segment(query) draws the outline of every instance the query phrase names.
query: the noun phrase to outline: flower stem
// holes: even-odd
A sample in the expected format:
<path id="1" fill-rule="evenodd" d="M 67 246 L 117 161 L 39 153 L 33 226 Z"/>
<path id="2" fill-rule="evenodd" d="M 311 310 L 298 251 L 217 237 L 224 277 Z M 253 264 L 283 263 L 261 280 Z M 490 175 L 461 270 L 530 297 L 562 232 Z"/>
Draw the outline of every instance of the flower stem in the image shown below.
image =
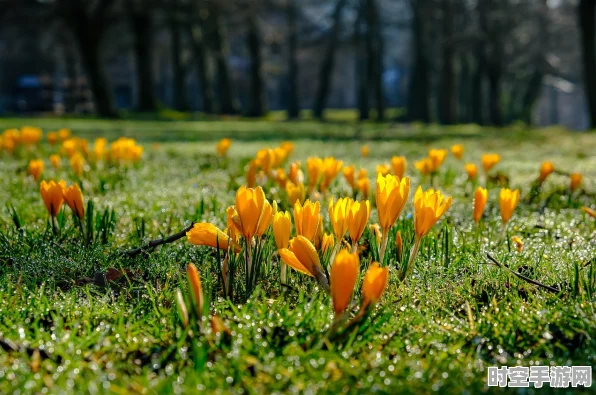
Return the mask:
<path id="1" fill-rule="evenodd" d="M 498 244 L 501 244 L 503 241 L 506 235 L 507 225 L 507 223 L 504 223 L 498 240 Z"/>
<path id="2" fill-rule="evenodd" d="M 419 251 L 420 246 L 422 238 L 416 236 L 414 244 L 411 250 L 407 265 L 404 267 L 400 273 L 400 281 L 404 282 L 413 269 L 414 263 Z"/>
<path id="3" fill-rule="evenodd" d="M 383 263 L 384 261 L 385 252 L 387 247 L 388 241 L 388 236 L 389 230 L 385 231 L 387 232 L 384 232 L 383 231 L 381 244 L 379 252 L 379 257 L 380 263 Z"/>

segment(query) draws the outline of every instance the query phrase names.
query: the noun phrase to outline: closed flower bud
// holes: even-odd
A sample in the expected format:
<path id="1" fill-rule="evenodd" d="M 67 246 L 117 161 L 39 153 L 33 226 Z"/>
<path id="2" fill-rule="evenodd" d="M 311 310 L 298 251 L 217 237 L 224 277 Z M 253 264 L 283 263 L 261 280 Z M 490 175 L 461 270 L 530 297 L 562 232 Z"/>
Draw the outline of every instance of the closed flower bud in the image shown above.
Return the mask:
<path id="1" fill-rule="evenodd" d="M 291 220 L 290 213 L 286 211 L 287 212 L 278 212 L 274 215 L 273 222 L 273 231 L 277 249 L 288 248 L 289 244 L 291 229 Z"/>
<path id="2" fill-rule="evenodd" d="M 405 177 L 400 180 L 398 177 L 392 175 L 382 176 L 378 174 L 376 186 L 376 200 L 379 222 L 384 233 L 388 232 L 395 222 L 406 204 L 409 195 L 410 187 L 410 181 L 409 177 Z"/>
<path id="3" fill-rule="evenodd" d="M 258 232 L 264 230 L 259 228 L 260 221 L 263 216 L 266 206 L 270 207 L 266 199 L 262 188 L 258 187 L 254 189 L 241 186 L 236 193 L 236 200 L 235 209 L 238 215 L 233 217 L 234 223 L 247 242 L 251 240 Z M 269 211 L 269 223 L 270 221 L 271 211 Z"/>
<path id="4" fill-rule="evenodd" d="M 369 267 L 365 275 L 362 286 L 363 304 L 363 308 L 373 307 L 381 297 L 387 284 L 388 276 L 388 267 L 381 268 L 378 262 L 373 262 Z"/>
<path id="5" fill-rule="evenodd" d="M 63 203 L 63 190 L 66 186 L 64 179 L 57 183 L 54 181 L 46 182 L 45 180 L 40 183 L 40 191 L 42 199 L 51 217 L 56 217 L 60 210 Z"/>
<path id="6" fill-rule="evenodd" d="M 76 215 L 79 219 L 83 219 L 84 215 L 84 207 L 83 196 L 82 192 L 79 187 L 79 185 L 75 183 L 68 187 L 63 189 L 63 194 L 64 202 L 69 206 L 75 216 Z"/>
<path id="7" fill-rule="evenodd" d="M 227 154 L 227 152 L 231 145 L 231 140 L 227 138 L 223 138 L 218 142 L 216 146 L 216 150 L 219 156 L 224 158 Z"/>
<path id="8" fill-rule="evenodd" d="M 342 250 L 337 255 L 331 267 L 330 276 L 330 287 L 334 310 L 336 315 L 340 315 L 344 313 L 351 302 L 354 289 L 359 273 L 359 259 L 357 253 L 351 253 L 346 250 Z"/>
<path id="9" fill-rule="evenodd" d="M 319 224 L 320 210 L 320 204 L 318 201 L 314 203 L 307 199 L 303 205 L 297 201 L 294 206 L 294 223 L 297 235 L 303 236 L 313 243 L 315 238 Z"/>
<path id="10" fill-rule="evenodd" d="M 405 174 L 407 167 L 407 161 L 405 157 L 403 156 L 394 156 L 391 160 L 391 164 L 393 172 L 393 174 L 401 179 Z"/>
<path id="11" fill-rule="evenodd" d="M 187 277 L 191 291 L 192 296 L 198 319 L 200 320 L 202 316 L 204 306 L 203 305 L 203 293 L 202 286 L 199 274 L 197 269 L 195 265 L 191 263 L 187 265 Z"/>
<path id="12" fill-rule="evenodd" d="M 517 205 L 519 200 L 519 190 L 512 191 L 506 188 L 502 188 L 500 192 L 500 209 L 501 213 L 502 221 L 505 225 L 510 220 Z"/>
<path id="13" fill-rule="evenodd" d="M 44 167 L 44 162 L 41 160 L 32 160 L 29 162 L 28 169 L 28 173 L 37 181 L 38 181 L 43 171 Z"/>
<path id="14" fill-rule="evenodd" d="M 487 201 L 488 197 L 488 191 L 484 188 L 478 187 L 474 193 L 473 212 L 473 218 L 476 223 L 478 223 L 482 217 Z"/>
<path id="15" fill-rule="evenodd" d="M 471 163 L 466 163 L 465 165 L 465 169 L 469 180 L 473 180 L 476 179 L 478 171 L 478 169 L 476 165 Z"/>
<path id="16" fill-rule="evenodd" d="M 348 225 L 347 218 L 350 207 L 354 200 L 347 198 L 340 198 L 335 203 L 333 198 L 331 198 L 328 209 L 330 221 L 336 237 L 338 241 L 341 241 L 348 229 Z"/>
<path id="17" fill-rule="evenodd" d="M 573 192 L 578 189 L 581 184 L 583 180 L 583 177 L 581 173 L 573 173 L 571 174 L 570 175 L 570 190 Z"/>
<path id="18" fill-rule="evenodd" d="M 195 223 L 192 229 L 186 233 L 189 242 L 195 245 L 200 245 L 227 250 L 230 246 L 235 253 L 240 252 L 240 246 L 225 233 L 219 229 L 214 225 L 210 223 Z"/>
<path id="19" fill-rule="evenodd" d="M 548 176 L 554 172 L 555 170 L 554 166 L 551 161 L 546 161 L 541 164 L 540 169 L 539 182 L 544 182 Z"/>
<path id="20" fill-rule="evenodd" d="M 488 154 L 486 154 L 482 155 L 481 160 L 482 165 L 485 172 L 488 173 L 495 165 L 499 163 L 501 157 L 497 154 L 491 153 Z"/>
<path id="21" fill-rule="evenodd" d="M 370 216 L 371 210 L 370 202 L 368 200 L 361 202 L 354 202 L 351 204 L 347 215 L 348 231 L 353 244 L 358 242 L 364 231 L 368 222 Z"/>
<path id="22" fill-rule="evenodd" d="M 464 149 L 463 145 L 459 144 L 458 144 L 451 146 L 451 151 L 454 157 L 461 161 L 462 157 L 463 159 Z"/>

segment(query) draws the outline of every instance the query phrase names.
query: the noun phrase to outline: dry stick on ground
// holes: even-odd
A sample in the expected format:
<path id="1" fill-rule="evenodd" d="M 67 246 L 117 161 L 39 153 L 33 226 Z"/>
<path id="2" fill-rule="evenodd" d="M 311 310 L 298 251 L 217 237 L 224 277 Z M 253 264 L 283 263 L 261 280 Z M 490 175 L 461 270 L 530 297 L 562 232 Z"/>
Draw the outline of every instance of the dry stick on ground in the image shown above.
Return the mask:
<path id="1" fill-rule="evenodd" d="M 152 240 L 145 244 L 139 247 L 129 250 L 121 251 L 120 255 L 124 256 L 133 257 L 138 255 L 147 250 L 153 249 L 161 245 L 174 242 L 185 236 L 194 226 L 195 222 L 193 222 L 181 231 L 177 233 L 164 238 Z"/>
<path id="2" fill-rule="evenodd" d="M 489 253 L 487 253 L 487 258 L 498 267 L 504 268 L 508 271 L 512 273 L 523 280 L 537 286 L 545 289 L 553 293 L 560 293 L 560 290 L 541 283 L 528 277 L 527 277 L 520 273 L 513 270 L 506 265 L 498 261 Z"/>

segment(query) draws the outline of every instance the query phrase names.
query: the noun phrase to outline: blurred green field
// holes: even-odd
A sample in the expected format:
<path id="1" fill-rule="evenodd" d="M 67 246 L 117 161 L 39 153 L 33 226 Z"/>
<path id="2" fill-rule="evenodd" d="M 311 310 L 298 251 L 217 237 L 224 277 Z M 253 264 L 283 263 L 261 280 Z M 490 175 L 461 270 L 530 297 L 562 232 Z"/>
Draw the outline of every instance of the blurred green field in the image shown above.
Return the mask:
<path id="1" fill-rule="evenodd" d="M 350 119 L 325 123 L 258 120 L 196 121 L 117 121 L 66 119 L 0 119 L 0 130 L 29 124 L 47 131 L 65 127 L 84 138 L 132 136 L 146 149 L 141 164 L 127 169 L 90 169 L 81 183 L 85 199 L 92 199 L 97 210 L 114 209 L 116 229 L 105 244 L 82 245 L 68 218 L 59 239 L 52 237 L 37 183 L 26 174 L 29 158 L 44 158 L 47 164 L 42 178 L 77 181 L 65 160 L 61 169 L 53 171 L 47 159 L 52 149 L 46 144 L 15 157 L 0 152 L 0 337 L 21 346 L 20 351 L 0 352 L 0 393 L 58 393 L 86 389 L 91 393 L 187 393 L 199 390 L 223 393 L 426 393 L 432 391 L 470 393 L 485 391 L 488 366 L 594 365 L 596 326 L 595 222 L 580 207 L 596 205 L 596 135 L 554 128 L 529 130 L 521 126 L 500 130 L 460 124 L 448 127 L 378 123 L 356 124 Z M 430 187 L 430 180 L 421 178 L 413 164 L 432 148 L 448 148 L 457 143 L 465 146 L 464 162 L 479 164 L 482 153 L 497 152 L 503 157 L 496 168 L 523 197 L 510 225 L 507 239 L 500 244 L 499 187 L 491 187 L 483 228 L 475 228 L 471 217 L 472 199 L 462 163 L 449 154 L 436 183 L 455 203 L 427 238 L 408 284 L 398 285 L 394 261 L 390 265 L 390 283 L 374 315 L 360 331 L 339 344 L 325 340 L 333 312 L 328 298 L 313 282 L 293 271 L 289 288 L 280 288 L 276 256 L 259 289 L 246 303 L 224 301 L 218 286 L 217 257 L 210 249 L 193 246 L 184 239 L 130 260 L 117 252 L 178 231 L 192 221 L 208 221 L 225 228 L 225 209 L 234 202 L 235 190 L 245 182 L 244 167 L 260 148 L 275 146 L 286 139 L 294 142 L 295 149 L 289 160 L 305 161 L 309 156 L 333 156 L 375 174 L 375 168 L 397 154 L 407 157 L 413 195 L 416 186 Z M 209 344 L 205 363 L 200 369 L 192 362 L 190 345 L 181 341 L 173 291 L 178 287 L 187 288 L 183 271 L 189 261 L 197 264 L 216 311 L 231 330 L 231 337 Z M 132 281 L 117 281 L 106 287 L 81 282 L 111 267 L 140 273 Z M 561 290 L 551 294 L 487 263 L 486 252 L 532 279 Z M 543 160 L 552 161 L 559 172 L 551 175 L 533 203 L 526 200 Z M 215 156 L 215 142 L 224 136 L 233 139 L 227 161 Z M 580 191 L 570 197 L 567 190 L 570 172 L 581 172 L 585 178 Z M 396 227 L 411 231 L 413 207 L 410 200 Z M 274 183 L 267 186 L 267 196 L 287 209 L 283 192 Z M 346 196 L 350 191 L 340 172 L 331 190 L 337 196 Z M 520 254 L 509 239 L 516 234 L 525 241 Z M 365 143 L 370 149 L 369 157 L 362 158 L 359 150 Z M 19 230 L 14 223 L 15 211 L 22 226 Z M 371 260 L 364 254 L 363 265 Z"/>

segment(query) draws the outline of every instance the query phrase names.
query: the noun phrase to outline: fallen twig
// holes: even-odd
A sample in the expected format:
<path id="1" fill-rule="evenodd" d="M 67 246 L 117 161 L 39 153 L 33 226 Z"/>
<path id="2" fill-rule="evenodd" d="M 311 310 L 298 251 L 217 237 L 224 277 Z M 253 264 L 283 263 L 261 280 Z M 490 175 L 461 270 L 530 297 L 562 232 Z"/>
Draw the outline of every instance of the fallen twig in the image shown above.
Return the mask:
<path id="1" fill-rule="evenodd" d="M 191 224 L 179 232 L 164 238 L 152 240 L 145 244 L 139 247 L 133 249 L 122 251 L 121 250 L 120 255 L 125 256 L 132 257 L 136 256 L 144 251 L 151 250 L 161 245 L 174 242 L 185 236 L 193 227 L 195 223 L 193 221 Z"/>
<path id="2" fill-rule="evenodd" d="M 487 258 L 493 263 L 499 267 L 504 268 L 521 279 L 532 284 L 545 289 L 553 293 L 560 293 L 560 290 L 550 286 L 541 283 L 513 270 L 506 265 L 498 261 L 489 253 L 487 253 Z"/>

